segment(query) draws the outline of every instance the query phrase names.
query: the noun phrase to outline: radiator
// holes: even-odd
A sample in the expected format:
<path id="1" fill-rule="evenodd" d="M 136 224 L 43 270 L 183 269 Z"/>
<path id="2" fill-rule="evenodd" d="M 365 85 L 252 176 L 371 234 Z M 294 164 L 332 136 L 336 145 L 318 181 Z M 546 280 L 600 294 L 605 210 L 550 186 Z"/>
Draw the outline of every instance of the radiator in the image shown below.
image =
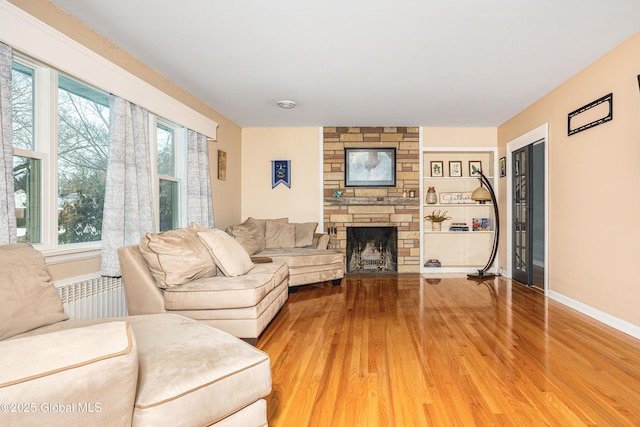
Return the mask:
<path id="1" fill-rule="evenodd" d="M 126 300 L 125 302 L 124 290 L 121 278 L 101 277 L 88 279 L 61 285 L 56 285 L 59 291 L 62 301 L 65 313 L 72 319 L 88 319 L 93 318 L 127 316 Z"/>

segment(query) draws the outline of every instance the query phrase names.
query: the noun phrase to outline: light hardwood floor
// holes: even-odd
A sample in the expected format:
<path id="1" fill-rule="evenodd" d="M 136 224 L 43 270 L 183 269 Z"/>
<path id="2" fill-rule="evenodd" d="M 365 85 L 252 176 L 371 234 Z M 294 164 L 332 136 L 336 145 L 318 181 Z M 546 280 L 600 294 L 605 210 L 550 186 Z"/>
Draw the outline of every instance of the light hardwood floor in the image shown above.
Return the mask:
<path id="1" fill-rule="evenodd" d="M 544 297 L 538 292 L 502 278 L 480 283 L 460 278 L 426 279 L 417 274 L 395 275 L 348 275 L 340 286 L 310 286 L 292 294 L 282 310 L 258 340 L 257 346 L 271 356 L 274 389 L 267 399 L 269 426 L 280 426 L 513 426 L 640 426 L 640 342 Z"/>

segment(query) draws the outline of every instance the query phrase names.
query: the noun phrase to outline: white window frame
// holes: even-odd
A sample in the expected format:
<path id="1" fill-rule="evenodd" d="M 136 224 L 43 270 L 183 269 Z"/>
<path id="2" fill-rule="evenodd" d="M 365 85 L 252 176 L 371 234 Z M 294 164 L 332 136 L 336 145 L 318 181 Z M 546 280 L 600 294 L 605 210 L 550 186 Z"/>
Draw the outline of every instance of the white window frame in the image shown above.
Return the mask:
<path id="1" fill-rule="evenodd" d="M 41 160 L 41 174 L 42 180 L 40 184 L 41 192 L 41 234 L 39 243 L 33 243 L 33 246 L 42 252 L 48 264 L 54 264 L 97 257 L 101 256 L 101 241 L 64 244 L 58 244 L 58 160 L 57 156 L 58 148 L 58 78 L 59 72 L 54 68 L 14 51 L 13 60 L 34 70 L 34 146 L 33 151 L 15 147 L 13 151 L 14 156 L 28 157 Z M 87 86 L 92 86 L 72 76 L 61 74 L 67 77 L 76 80 Z"/>
<path id="2" fill-rule="evenodd" d="M 160 227 L 159 208 L 159 184 L 161 179 L 178 183 L 179 190 L 178 199 L 178 227 L 182 227 L 186 226 L 186 131 L 185 127 L 150 113 L 150 118 L 149 122 L 151 150 L 150 151 L 152 175 L 153 202 L 155 229 L 157 233 Z M 158 123 L 173 130 L 175 154 L 175 176 L 166 175 L 158 173 L 158 158 L 157 131 Z"/>
<path id="3" fill-rule="evenodd" d="M 60 73 L 53 67 L 18 52 L 14 51 L 13 60 L 34 70 L 34 134 L 34 150 L 14 148 L 14 155 L 41 160 L 41 170 L 41 242 L 32 245 L 42 252 L 48 265 L 101 257 L 102 241 L 58 245 L 57 197 L 58 193 L 58 131 L 58 75 L 60 74 L 100 91 L 105 91 L 67 73 Z M 179 227 L 186 226 L 187 217 L 186 212 L 186 127 L 150 113 L 149 117 L 150 129 L 150 150 L 152 175 L 153 207 L 157 232 L 159 228 L 159 179 L 165 179 L 179 183 L 178 206 Z M 174 138 L 176 169 L 176 176 L 159 175 L 157 168 L 157 135 L 156 131 L 158 122 L 174 131 Z"/>

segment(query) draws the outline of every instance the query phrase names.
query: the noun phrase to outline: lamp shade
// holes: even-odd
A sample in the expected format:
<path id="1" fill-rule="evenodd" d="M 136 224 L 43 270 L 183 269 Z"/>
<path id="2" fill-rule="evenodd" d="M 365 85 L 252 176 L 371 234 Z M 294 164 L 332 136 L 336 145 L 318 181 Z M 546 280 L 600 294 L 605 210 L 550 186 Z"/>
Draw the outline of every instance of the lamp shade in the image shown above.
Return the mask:
<path id="1" fill-rule="evenodd" d="M 483 202 L 490 201 L 492 200 L 491 196 L 489 192 L 485 187 L 481 186 L 476 189 L 472 192 L 471 198 L 472 200 L 477 201 Z"/>

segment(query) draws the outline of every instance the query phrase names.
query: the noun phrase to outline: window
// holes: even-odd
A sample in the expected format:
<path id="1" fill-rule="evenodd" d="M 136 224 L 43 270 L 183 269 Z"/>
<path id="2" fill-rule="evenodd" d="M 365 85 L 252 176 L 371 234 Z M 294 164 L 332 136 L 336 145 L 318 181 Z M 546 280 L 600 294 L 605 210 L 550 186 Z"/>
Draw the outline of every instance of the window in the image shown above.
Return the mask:
<path id="1" fill-rule="evenodd" d="M 12 73 L 13 142 L 14 148 L 14 179 L 18 240 L 41 245 L 39 249 L 48 250 L 71 248 L 73 253 L 100 249 L 109 137 L 109 94 L 15 52 Z M 185 128 L 166 120 L 150 115 L 152 164 L 157 164 L 153 178 L 156 222 L 160 232 L 186 225 L 183 193 L 185 189 L 184 145 L 186 141 Z"/>
<path id="2" fill-rule="evenodd" d="M 158 216 L 159 232 L 177 228 L 182 224 L 181 217 L 181 186 L 184 180 L 180 179 L 184 169 L 182 165 L 185 129 L 163 119 L 158 118 L 155 125 L 158 193 Z"/>
<path id="3" fill-rule="evenodd" d="M 60 245 L 100 242 L 101 234 L 108 147 L 109 119 L 109 101 L 108 94 L 57 72 L 49 67 L 16 53 L 12 68 L 12 91 L 14 163 L 14 184 L 18 241 L 44 244 L 42 248 L 54 248 Z"/>
<path id="4" fill-rule="evenodd" d="M 59 74 L 58 79 L 58 154 L 57 158 L 58 192 L 58 244 L 101 241 L 101 236 L 109 136 L 109 99 L 108 94 L 89 87 Z"/>
<path id="5" fill-rule="evenodd" d="M 37 243 L 41 242 L 41 175 L 42 165 L 40 159 L 41 155 L 35 151 L 35 70 L 24 65 L 14 62 L 12 68 L 12 84 L 13 144 L 15 148 L 14 165 L 14 184 L 18 242 L 28 242 Z"/>

